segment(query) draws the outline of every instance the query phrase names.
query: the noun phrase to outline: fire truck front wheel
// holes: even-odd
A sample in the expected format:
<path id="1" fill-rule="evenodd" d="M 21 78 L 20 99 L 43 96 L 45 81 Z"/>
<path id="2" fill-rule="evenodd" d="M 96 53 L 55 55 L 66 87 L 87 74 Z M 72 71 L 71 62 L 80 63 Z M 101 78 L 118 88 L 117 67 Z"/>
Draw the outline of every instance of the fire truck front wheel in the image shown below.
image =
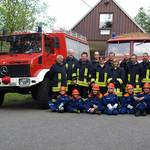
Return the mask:
<path id="1" fill-rule="evenodd" d="M 4 101 L 4 96 L 5 94 L 0 92 L 0 105 L 1 107 Z"/>
<path id="2" fill-rule="evenodd" d="M 50 88 L 49 83 L 49 79 L 48 78 L 44 78 L 44 79 L 39 85 L 37 91 L 37 95 L 36 99 L 38 104 L 40 107 L 40 108 L 44 109 L 48 108 L 48 104 L 49 92 L 49 86 Z"/>

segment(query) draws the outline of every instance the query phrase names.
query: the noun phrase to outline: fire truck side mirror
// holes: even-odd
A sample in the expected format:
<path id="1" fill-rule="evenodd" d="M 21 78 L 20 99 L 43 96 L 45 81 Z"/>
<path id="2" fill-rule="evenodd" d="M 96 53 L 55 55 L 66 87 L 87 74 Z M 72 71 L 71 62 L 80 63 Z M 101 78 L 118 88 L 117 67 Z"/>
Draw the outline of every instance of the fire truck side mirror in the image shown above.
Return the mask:
<path id="1" fill-rule="evenodd" d="M 54 39 L 54 48 L 59 48 L 60 47 L 59 38 L 58 37 L 54 37 L 53 41 Z"/>

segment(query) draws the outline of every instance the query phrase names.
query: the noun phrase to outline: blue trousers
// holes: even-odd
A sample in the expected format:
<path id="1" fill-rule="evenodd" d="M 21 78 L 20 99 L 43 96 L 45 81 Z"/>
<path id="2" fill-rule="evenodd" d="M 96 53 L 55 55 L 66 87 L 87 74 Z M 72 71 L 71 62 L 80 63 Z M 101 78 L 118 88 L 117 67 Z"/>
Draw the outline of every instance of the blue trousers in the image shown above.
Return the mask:
<path id="1" fill-rule="evenodd" d="M 122 107 L 119 112 L 121 113 L 119 114 L 134 114 L 135 112 L 134 107 L 133 109 L 129 109 L 125 107 Z"/>

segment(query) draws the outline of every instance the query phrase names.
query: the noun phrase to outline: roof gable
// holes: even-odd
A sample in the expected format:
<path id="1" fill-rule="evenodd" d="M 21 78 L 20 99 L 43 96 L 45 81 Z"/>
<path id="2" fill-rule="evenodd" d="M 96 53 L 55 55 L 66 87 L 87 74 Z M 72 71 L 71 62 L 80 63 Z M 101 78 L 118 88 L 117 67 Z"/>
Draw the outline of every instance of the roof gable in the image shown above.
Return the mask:
<path id="1" fill-rule="evenodd" d="M 145 30 L 135 21 L 134 20 L 120 5 L 115 1 L 117 0 L 108 0 L 114 2 L 117 7 L 132 21 L 141 31 L 145 33 Z M 105 0 L 100 0 L 99 2 L 98 0 L 98 4 L 97 2 L 94 7 L 87 12 L 77 23 L 73 26 L 71 30 L 72 30 L 77 26 L 79 26 L 77 25 L 81 23 L 80 22 L 86 18 L 92 11 L 95 11 L 93 10 Z"/>

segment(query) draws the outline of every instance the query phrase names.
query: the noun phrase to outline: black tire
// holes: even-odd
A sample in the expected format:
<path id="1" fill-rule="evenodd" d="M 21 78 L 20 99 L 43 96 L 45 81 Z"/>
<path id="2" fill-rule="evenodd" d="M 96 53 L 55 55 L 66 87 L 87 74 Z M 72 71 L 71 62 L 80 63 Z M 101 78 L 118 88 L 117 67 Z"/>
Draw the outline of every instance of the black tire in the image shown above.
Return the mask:
<path id="1" fill-rule="evenodd" d="M 48 101 L 49 95 L 50 85 L 49 87 L 50 83 L 49 85 L 49 79 L 48 78 L 44 78 L 44 79 L 39 85 L 37 91 L 37 98 L 36 96 L 37 104 L 41 107 L 39 108 L 46 109 L 48 108 Z"/>
<path id="2" fill-rule="evenodd" d="M 0 93 L 0 107 L 1 107 L 4 101 L 4 98 L 5 94 L 1 92 Z"/>
<path id="3" fill-rule="evenodd" d="M 31 88 L 31 94 L 33 99 L 36 100 L 37 100 L 37 98 L 38 86 L 35 86 Z"/>

